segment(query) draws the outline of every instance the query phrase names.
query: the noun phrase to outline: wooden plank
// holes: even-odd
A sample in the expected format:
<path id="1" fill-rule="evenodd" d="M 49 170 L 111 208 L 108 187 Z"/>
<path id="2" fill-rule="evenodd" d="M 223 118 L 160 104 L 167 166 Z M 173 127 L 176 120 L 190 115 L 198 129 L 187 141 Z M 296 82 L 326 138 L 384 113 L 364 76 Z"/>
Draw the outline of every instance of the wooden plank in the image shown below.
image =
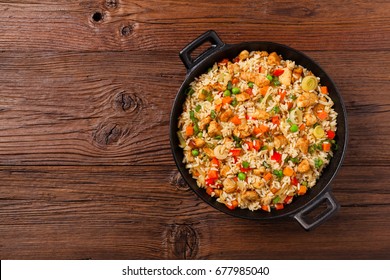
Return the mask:
<path id="1" fill-rule="evenodd" d="M 137 165 L 141 164 L 156 165 L 172 163 L 168 137 L 169 116 L 173 100 L 179 87 L 185 76 L 185 71 L 176 54 L 171 52 L 121 52 L 99 53 L 32 53 L 28 56 L 18 53 L 0 53 L 0 165 L 110 165 L 114 164 L 127 165 Z M 361 158 L 365 158 L 365 164 L 389 164 L 390 153 L 384 143 L 388 143 L 389 133 L 387 122 L 382 122 L 388 114 L 390 106 L 390 83 L 387 71 L 378 71 L 383 65 L 382 61 L 390 61 L 389 52 L 377 52 L 375 56 L 364 52 L 307 52 L 315 59 L 332 75 L 342 94 L 348 108 L 350 131 L 350 147 L 346 164 L 362 165 Z M 351 75 L 351 69 L 363 69 L 358 71 Z"/>
<path id="2" fill-rule="evenodd" d="M 312 232 L 306 234 L 293 219 L 265 221 L 253 221 L 230 217 L 212 208 L 198 198 L 181 181 L 174 166 L 93 167 L 0 167 L 2 186 L 0 190 L 0 255 L 1 259 L 21 258 L 66 259 L 276 259 L 385 259 L 389 258 L 390 223 L 387 214 L 390 209 L 390 193 L 387 189 L 390 174 L 381 167 L 372 167 L 360 170 L 355 167 L 344 166 L 333 184 L 334 193 L 342 207 L 337 215 Z"/>
<path id="3" fill-rule="evenodd" d="M 89 51 L 136 50 L 142 49 L 151 51 L 164 50 L 178 50 L 206 30 L 216 29 L 226 43 L 235 43 L 245 41 L 273 41 L 286 44 L 304 50 L 387 50 L 390 42 L 390 28 L 385 19 L 389 17 L 390 3 L 386 1 L 349 1 L 341 3 L 334 1 L 286 1 L 281 5 L 269 0 L 251 2 L 241 1 L 225 2 L 222 10 L 221 3 L 202 0 L 198 2 L 169 0 L 163 1 L 116 1 L 62 1 L 9 1 L 0 7 L 0 49 L 4 51 L 45 51 L 49 50 L 68 51 Z M 320 35 L 322 43 L 317 42 Z"/>

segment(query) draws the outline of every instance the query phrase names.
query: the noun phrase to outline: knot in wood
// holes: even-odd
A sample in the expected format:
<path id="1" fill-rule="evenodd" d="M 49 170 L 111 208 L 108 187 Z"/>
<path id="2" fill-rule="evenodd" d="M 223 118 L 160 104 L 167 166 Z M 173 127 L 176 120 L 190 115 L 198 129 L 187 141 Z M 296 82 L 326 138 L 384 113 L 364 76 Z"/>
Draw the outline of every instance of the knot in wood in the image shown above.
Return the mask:
<path id="1" fill-rule="evenodd" d="M 120 92 L 115 96 L 114 103 L 115 103 L 114 107 L 122 111 L 129 112 L 140 111 L 143 107 L 144 105 L 142 99 L 137 96 L 138 95 L 133 94 L 129 94 L 125 92 Z"/>
<path id="2" fill-rule="evenodd" d="M 198 237 L 196 232 L 191 225 L 185 224 L 173 224 L 168 231 L 168 253 L 170 258 L 181 259 L 194 259 L 198 251 Z"/>
<path id="3" fill-rule="evenodd" d="M 121 28 L 121 35 L 123 36 L 127 36 L 131 35 L 134 31 L 135 27 L 135 24 L 132 24 L 124 26 Z"/>
<path id="4" fill-rule="evenodd" d="M 108 8 L 116 8 L 118 5 L 118 1 L 116 0 L 105 0 L 105 6 Z"/>
<path id="5" fill-rule="evenodd" d="M 170 177 L 170 181 L 171 185 L 175 187 L 176 189 L 180 190 L 185 191 L 189 190 L 189 187 L 182 176 L 181 176 L 180 172 L 176 171 L 174 171 L 174 172 Z"/>
<path id="6" fill-rule="evenodd" d="M 118 141 L 122 135 L 122 131 L 119 125 L 112 123 L 108 123 L 106 124 L 100 124 L 95 131 L 93 135 L 93 140 L 100 146 L 105 146 L 109 145 Z"/>

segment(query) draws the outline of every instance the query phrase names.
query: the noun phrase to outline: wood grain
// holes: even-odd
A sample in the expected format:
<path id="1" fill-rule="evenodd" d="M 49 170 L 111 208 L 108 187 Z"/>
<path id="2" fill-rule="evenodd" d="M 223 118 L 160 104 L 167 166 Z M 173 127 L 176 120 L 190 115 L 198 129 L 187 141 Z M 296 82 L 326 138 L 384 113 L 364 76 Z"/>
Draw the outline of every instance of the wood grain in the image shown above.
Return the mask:
<path id="1" fill-rule="evenodd" d="M 151 53 L 147 52 L 137 52 L 130 55 L 124 52 L 84 53 L 60 53 L 32 53 L 27 59 L 23 54 L 0 53 L 1 66 L 0 71 L 1 97 L 0 116 L 2 137 L 0 139 L 0 164 L 86 165 L 170 164 L 172 159 L 168 139 L 170 113 L 173 100 L 181 83 L 185 77 L 184 69 L 176 53 L 164 52 Z M 390 62 L 389 52 L 378 52 L 376 56 L 368 57 L 363 61 L 355 58 L 363 56 L 366 52 L 327 52 L 326 56 L 321 52 L 308 52 L 308 54 L 321 63 L 329 73 L 334 73 L 334 79 L 345 100 L 350 119 L 350 157 L 346 164 L 361 164 L 360 158 L 365 157 L 365 163 L 380 164 L 389 164 L 390 152 L 384 144 L 389 137 L 388 123 L 380 121 L 390 112 L 390 83 L 387 72 L 378 72 L 382 64 L 377 59 L 377 55 Z M 365 69 L 351 77 L 351 69 Z M 374 76 L 368 76 L 363 84 L 364 73 L 378 73 Z M 381 91 L 376 85 L 381 83 Z M 376 133 L 378 129 L 384 132 Z M 362 84 L 357 87 L 352 85 Z"/>
<path id="2" fill-rule="evenodd" d="M 11 51 L 45 51 L 49 50 L 64 51 L 78 51 L 147 50 L 151 51 L 166 50 L 177 50 L 208 29 L 216 29 L 223 39 L 230 44 L 245 41 L 272 41 L 286 44 L 302 50 L 388 50 L 390 41 L 390 28 L 386 20 L 390 6 L 388 1 L 332 1 L 284 1 L 280 3 L 268 0 L 258 1 L 235 1 L 231 3 L 201 0 L 196 2 L 171 0 L 157 1 L 118 1 L 114 4 L 106 5 L 106 1 L 87 0 L 81 1 L 55 1 L 12 1 L 2 4 L 0 10 L 0 49 Z M 101 13 L 102 19 L 96 22 L 92 18 L 96 12 Z M 319 34 L 323 40 L 317 41 Z"/>
<path id="3" fill-rule="evenodd" d="M 363 172 L 353 167 L 344 166 L 333 185 L 334 193 L 342 207 L 339 214 L 314 231 L 306 234 L 293 219 L 266 221 L 251 221 L 231 217 L 212 208 L 202 201 L 190 190 L 177 181 L 177 172 L 174 165 L 144 168 L 139 166 L 115 167 L 1 167 L 0 172 L 3 185 L 0 191 L 1 210 L 0 229 L 2 258 L 30 258 L 33 250 L 36 258 L 53 258 L 52 251 L 56 247 L 56 256 L 75 259 L 125 258 L 176 259 L 248 259 L 309 258 L 320 259 L 327 258 L 348 259 L 352 251 L 355 259 L 388 258 L 390 232 L 382 229 L 389 229 L 390 223 L 388 219 L 382 219 L 382 213 L 390 211 L 390 192 L 386 188 L 390 175 L 383 176 L 381 166 Z M 373 178 L 382 174 L 383 181 L 379 182 Z"/>
<path id="4" fill-rule="evenodd" d="M 390 71 L 390 2 L 381 0 L 369 1 L 240 1 L 132 0 L 89 0 L 29 1 L 14 0 L 0 2 L 0 259 L 389 259 L 390 255 L 389 153 Z M 169 145 L 169 117 L 173 100 L 187 73 L 177 54 L 185 45 L 210 28 L 216 30 L 223 41 L 231 44 L 246 41 L 271 41 L 281 43 L 303 51 L 321 65 L 334 80 L 342 95 L 348 110 L 349 144 L 344 164 L 332 185 L 334 194 L 341 205 L 340 212 L 314 231 L 305 233 L 294 219 L 254 221 L 235 218 L 215 210 L 196 196 L 181 178 L 174 164 Z"/>

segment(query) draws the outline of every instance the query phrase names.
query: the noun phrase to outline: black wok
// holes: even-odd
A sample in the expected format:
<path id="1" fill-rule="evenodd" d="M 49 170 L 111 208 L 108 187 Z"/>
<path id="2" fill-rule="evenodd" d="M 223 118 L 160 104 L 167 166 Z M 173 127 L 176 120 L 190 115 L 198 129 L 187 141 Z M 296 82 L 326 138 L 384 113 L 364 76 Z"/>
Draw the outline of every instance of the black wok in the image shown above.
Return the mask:
<path id="1" fill-rule="evenodd" d="M 187 70 L 187 74 L 175 98 L 170 118 L 170 137 L 171 147 L 176 164 L 183 178 L 197 195 L 213 207 L 223 212 L 236 217 L 258 220 L 263 220 L 286 217 L 291 217 L 297 220 L 305 230 L 309 230 L 321 224 L 337 212 L 340 206 L 332 194 L 331 183 L 342 164 L 346 149 L 347 141 L 347 119 L 345 105 L 334 83 L 321 67 L 306 55 L 287 46 L 271 42 L 248 42 L 231 45 L 223 43 L 214 30 L 210 30 L 205 33 L 186 46 L 179 54 Z M 215 63 L 225 58 L 232 59 L 245 49 L 249 51 L 262 50 L 270 52 L 275 51 L 286 59 L 292 60 L 310 70 L 321 79 L 321 84 L 327 86 L 331 97 L 334 102 L 334 109 L 338 113 L 337 124 L 336 140 L 339 147 L 328 165 L 324 170 L 316 185 L 304 195 L 295 198 L 291 204 L 285 205 L 284 209 L 271 211 L 270 213 L 263 211 L 251 211 L 247 209 L 241 209 L 229 210 L 225 205 L 218 202 L 207 194 L 203 188 L 199 188 L 183 163 L 183 151 L 179 146 L 179 140 L 177 136 L 178 124 L 178 119 L 183 110 L 182 106 L 187 96 L 185 92 L 189 85 L 195 78 L 204 73 Z M 191 53 L 205 43 L 211 43 L 211 47 L 196 58 L 191 58 Z M 313 218 L 309 213 L 316 209 L 321 213 Z"/>

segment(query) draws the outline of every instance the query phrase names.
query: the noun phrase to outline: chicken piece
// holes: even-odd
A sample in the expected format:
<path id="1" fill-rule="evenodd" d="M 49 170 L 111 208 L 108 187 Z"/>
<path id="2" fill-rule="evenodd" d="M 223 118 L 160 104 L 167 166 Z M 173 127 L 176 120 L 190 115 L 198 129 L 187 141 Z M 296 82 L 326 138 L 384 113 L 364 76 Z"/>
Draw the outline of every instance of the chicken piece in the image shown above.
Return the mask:
<path id="1" fill-rule="evenodd" d="M 248 82 L 251 81 L 253 82 L 254 81 L 256 77 L 255 73 L 249 72 L 241 72 L 240 77 L 242 79 Z"/>
<path id="2" fill-rule="evenodd" d="M 298 165 L 298 169 L 297 167 L 298 172 L 303 173 L 308 172 L 310 169 L 310 165 L 308 160 L 307 159 L 303 159 L 305 160 L 302 160 L 300 164 Z"/>
<path id="3" fill-rule="evenodd" d="M 208 132 L 209 136 L 214 137 L 218 135 L 221 135 L 221 128 L 220 124 L 219 124 L 215 121 L 211 121 L 208 128 Z"/>
<path id="4" fill-rule="evenodd" d="M 311 126 L 315 124 L 317 121 L 316 117 L 312 114 L 311 113 L 307 113 L 304 115 L 305 121 L 306 119 L 306 124 L 307 126 Z"/>
<path id="5" fill-rule="evenodd" d="M 221 169 L 220 171 L 220 175 L 223 177 L 227 177 L 228 172 L 230 171 L 230 167 L 228 165 L 224 165 Z"/>
<path id="6" fill-rule="evenodd" d="M 309 92 L 305 92 L 297 98 L 297 106 L 300 107 L 308 107 L 313 105 L 318 102 L 318 97 L 315 93 Z"/>
<path id="7" fill-rule="evenodd" d="M 237 102 L 238 101 L 239 101 L 243 102 L 250 99 L 251 97 L 248 93 L 244 92 L 241 93 L 236 95 Z"/>
<path id="8" fill-rule="evenodd" d="M 265 185 L 264 181 L 260 179 L 258 180 L 257 180 L 253 183 L 253 187 L 257 189 L 260 189 L 264 187 Z"/>
<path id="9" fill-rule="evenodd" d="M 200 130 L 204 130 L 209 123 L 211 122 L 212 118 L 209 116 L 206 117 L 200 121 L 198 125 Z"/>
<path id="10" fill-rule="evenodd" d="M 212 86 L 214 87 L 212 88 L 218 91 L 225 91 L 227 87 L 220 83 L 214 83 Z"/>
<path id="11" fill-rule="evenodd" d="M 230 109 L 229 109 L 225 111 L 221 114 L 220 119 L 221 121 L 225 122 L 229 121 L 229 120 L 234 114 L 232 110 Z"/>
<path id="12" fill-rule="evenodd" d="M 233 133 L 236 137 L 243 138 L 250 136 L 251 133 L 249 127 L 246 123 L 239 124 L 241 125 L 236 126 L 233 132 Z"/>
<path id="13" fill-rule="evenodd" d="M 207 97 L 207 91 L 203 89 L 201 90 L 200 90 L 198 94 L 198 98 L 201 100 L 205 100 Z"/>
<path id="14" fill-rule="evenodd" d="M 240 68 L 238 64 L 230 64 L 229 62 L 228 67 L 228 71 L 230 75 L 233 75 L 240 72 Z"/>
<path id="15" fill-rule="evenodd" d="M 237 184 L 236 183 L 233 179 L 229 178 L 226 178 L 223 182 L 223 187 L 224 185 L 223 189 L 227 194 L 235 192 L 237 188 Z"/>
<path id="16" fill-rule="evenodd" d="M 244 60 L 248 58 L 249 56 L 249 52 L 247 50 L 243 50 L 239 55 L 240 56 L 238 56 L 240 60 Z"/>
<path id="17" fill-rule="evenodd" d="M 273 53 L 269 54 L 267 62 L 270 65 L 280 65 L 281 58 L 280 58 L 276 52 L 271 52 Z"/>
<path id="18" fill-rule="evenodd" d="M 265 87 L 263 86 L 267 86 L 271 83 L 270 82 L 265 76 L 261 75 L 256 75 L 254 81 L 255 84 L 260 88 Z"/>
<path id="19" fill-rule="evenodd" d="M 254 113 L 252 114 L 252 118 L 253 117 L 259 120 L 268 120 L 270 118 L 270 114 L 265 111 L 266 110 L 256 109 Z"/>
<path id="20" fill-rule="evenodd" d="M 195 160 L 192 154 L 191 150 L 189 150 L 185 152 L 188 163 L 189 161 L 190 163 L 195 161 Z"/>
<path id="21" fill-rule="evenodd" d="M 221 197 L 220 196 L 222 192 L 222 190 L 218 189 L 215 188 L 213 191 L 215 195 L 213 196 L 217 197 Z"/>
<path id="22" fill-rule="evenodd" d="M 297 148 L 304 154 L 307 154 L 308 153 L 309 143 L 310 143 L 308 139 L 304 138 L 300 138 L 297 140 L 296 147 Z"/>
<path id="23" fill-rule="evenodd" d="M 265 167 L 263 166 L 259 167 L 261 168 L 257 168 L 253 170 L 253 174 L 257 176 L 258 176 L 262 175 L 265 171 Z"/>
<path id="24" fill-rule="evenodd" d="M 214 152 L 211 148 L 205 147 L 203 147 L 203 150 L 209 158 L 214 158 L 215 156 Z"/>
<path id="25" fill-rule="evenodd" d="M 274 137 L 274 147 L 277 149 L 288 144 L 288 141 L 286 137 L 282 135 L 279 135 Z"/>
<path id="26" fill-rule="evenodd" d="M 261 198 L 260 201 L 261 205 L 268 205 L 270 204 L 272 200 L 274 195 L 273 194 L 272 192 L 269 192 L 266 196 Z"/>
<path id="27" fill-rule="evenodd" d="M 303 71 L 303 68 L 302 67 L 298 67 L 294 69 L 292 75 L 293 82 L 297 80 L 299 80 L 302 75 Z"/>
<path id="28" fill-rule="evenodd" d="M 292 72 L 288 67 L 282 69 L 284 70 L 283 74 L 280 75 L 279 78 L 280 83 L 286 86 L 287 86 L 291 85 L 292 73 Z"/>
<path id="29" fill-rule="evenodd" d="M 197 148 L 200 148 L 204 146 L 206 142 L 202 139 L 200 138 L 196 138 L 192 140 L 194 142 L 194 146 Z"/>
<path id="30" fill-rule="evenodd" d="M 259 196 L 256 191 L 247 191 L 241 195 L 241 197 L 243 200 L 254 201 L 258 199 L 259 197 Z"/>
<path id="31" fill-rule="evenodd" d="M 317 113 L 324 111 L 325 107 L 323 104 L 316 104 L 313 109 L 314 112 L 317 116 L 319 114 Z"/>

